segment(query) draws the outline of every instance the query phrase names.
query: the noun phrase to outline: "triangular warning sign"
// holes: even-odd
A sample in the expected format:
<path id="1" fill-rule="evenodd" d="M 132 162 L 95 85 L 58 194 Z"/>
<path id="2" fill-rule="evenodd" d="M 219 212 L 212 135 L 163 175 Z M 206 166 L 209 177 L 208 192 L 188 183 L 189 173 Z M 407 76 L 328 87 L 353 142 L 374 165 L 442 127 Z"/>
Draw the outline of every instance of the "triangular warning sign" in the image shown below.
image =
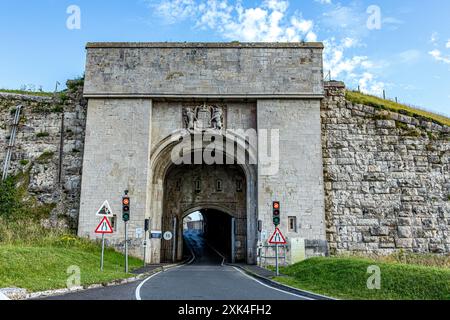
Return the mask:
<path id="1" fill-rule="evenodd" d="M 107 217 L 104 217 L 100 223 L 97 227 L 95 231 L 95 233 L 100 234 L 112 234 L 113 232 L 113 230 L 109 221 Z"/>
<path id="2" fill-rule="evenodd" d="M 98 210 L 96 214 L 97 216 L 108 217 L 112 217 L 113 215 L 112 211 L 109 204 L 107 200 L 102 204 L 102 205 L 99 210 Z"/>
<path id="3" fill-rule="evenodd" d="M 276 228 L 274 233 L 270 239 L 269 242 L 271 244 L 285 244 L 287 243 L 286 240 L 281 232 L 279 228 Z"/>

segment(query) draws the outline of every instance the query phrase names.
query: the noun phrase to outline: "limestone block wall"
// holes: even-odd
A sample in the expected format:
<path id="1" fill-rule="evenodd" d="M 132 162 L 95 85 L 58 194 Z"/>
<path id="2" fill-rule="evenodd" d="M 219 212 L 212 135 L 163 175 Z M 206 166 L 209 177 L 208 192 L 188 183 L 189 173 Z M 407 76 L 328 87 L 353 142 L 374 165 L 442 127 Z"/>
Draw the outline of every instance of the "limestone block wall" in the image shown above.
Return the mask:
<path id="1" fill-rule="evenodd" d="M 345 88 L 341 83 L 326 85 L 327 95 L 321 106 L 323 158 L 324 165 L 327 236 L 331 253 L 358 252 L 387 254 L 399 249 L 421 252 L 443 253 L 450 252 L 450 151 L 449 128 L 428 121 L 352 103 L 345 99 Z"/>
<path id="2" fill-rule="evenodd" d="M 17 105 L 23 106 L 15 144 L 13 148 L 9 175 L 14 176 L 22 172 L 28 179 L 28 193 L 41 204 L 54 206 L 52 218 L 48 222 L 54 225 L 76 229 L 77 225 L 81 184 L 81 174 L 84 145 L 84 136 L 86 112 L 86 102 L 82 96 L 83 85 L 70 85 L 70 89 L 63 94 L 58 94 L 54 97 L 46 97 L 23 94 L 0 93 L 0 160 L 2 171 L 14 115 L 14 111 Z M 58 221 L 58 217 L 64 216 L 67 218 Z"/>
<path id="3" fill-rule="evenodd" d="M 304 238 L 308 256 L 325 254 L 327 250 L 325 235 L 325 218 L 321 136 L 320 117 L 320 100 L 258 100 L 257 109 L 257 118 L 258 130 L 265 129 L 279 129 L 279 151 L 280 159 L 278 173 L 271 175 L 264 175 L 261 171 L 261 161 L 258 170 L 258 211 L 259 217 L 263 222 L 263 241 L 273 233 L 272 213 L 272 201 L 277 200 L 281 202 L 281 231 L 289 238 Z M 288 216 L 296 217 L 297 223 L 297 232 L 288 232 Z M 263 150 L 259 148 L 260 159 Z"/>
<path id="4" fill-rule="evenodd" d="M 130 241 L 130 254 L 141 256 L 143 237 L 136 236 L 136 229 L 143 228 L 144 219 L 148 216 L 149 206 L 147 194 L 150 182 L 149 177 L 150 148 L 151 140 L 151 121 L 152 101 L 147 99 L 89 99 L 86 129 L 86 142 L 83 169 L 83 175 L 78 234 L 83 237 L 98 238 L 94 231 L 101 218 L 95 216 L 96 212 L 106 199 L 109 203 L 113 212 L 117 217 L 115 234 L 107 237 L 108 243 L 119 248 L 124 244 L 124 223 L 122 219 L 122 210 L 121 201 L 124 190 L 128 189 L 132 200 L 128 233 Z"/>
<path id="5" fill-rule="evenodd" d="M 155 98 L 162 97 L 250 97 L 275 95 L 280 96 L 321 96 L 323 92 L 322 51 L 324 46 L 320 43 L 88 43 L 87 50 L 86 88 L 85 94 L 88 97 L 103 96 L 132 96 L 137 95 Z"/>

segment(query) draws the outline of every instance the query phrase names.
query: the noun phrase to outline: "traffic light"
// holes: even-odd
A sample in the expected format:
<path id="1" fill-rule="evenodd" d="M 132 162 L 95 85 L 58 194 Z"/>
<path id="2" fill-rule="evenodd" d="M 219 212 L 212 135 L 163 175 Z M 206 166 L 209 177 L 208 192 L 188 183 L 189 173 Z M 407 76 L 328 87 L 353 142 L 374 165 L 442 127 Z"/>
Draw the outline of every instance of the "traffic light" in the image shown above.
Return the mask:
<path id="1" fill-rule="evenodd" d="M 122 217 L 124 222 L 126 222 L 130 220 L 130 200 L 129 196 L 125 195 L 122 199 Z"/>
<path id="2" fill-rule="evenodd" d="M 279 224 L 280 226 L 280 202 L 278 201 L 274 201 L 273 204 L 273 222 L 276 228 Z"/>

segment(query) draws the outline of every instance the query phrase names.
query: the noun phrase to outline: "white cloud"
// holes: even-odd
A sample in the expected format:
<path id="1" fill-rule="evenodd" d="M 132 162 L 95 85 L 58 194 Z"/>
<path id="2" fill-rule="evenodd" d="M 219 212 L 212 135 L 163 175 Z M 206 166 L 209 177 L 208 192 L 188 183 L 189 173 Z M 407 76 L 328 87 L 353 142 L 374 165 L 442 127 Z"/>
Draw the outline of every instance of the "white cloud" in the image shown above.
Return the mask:
<path id="1" fill-rule="evenodd" d="M 412 50 L 407 50 L 402 52 L 397 55 L 400 61 L 398 62 L 401 63 L 405 63 L 410 64 L 418 62 L 420 58 L 422 55 L 420 51 L 415 49 L 410 49 Z"/>
<path id="2" fill-rule="evenodd" d="M 380 95 L 382 94 L 384 89 L 385 89 L 385 85 L 383 82 L 377 81 L 374 79 L 374 75 L 368 72 L 365 72 L 359 82 L 360 89 L 362 92 L 376 95 Z"/>
<path id="3" fill-rule="evenodd" d="M 430 42 L 435 45 L 435 43 L 436 45 L 439 39 L 439 36 L 437 32 L 433 32 L 430 38 Z"/>
<path id="4" fill-rule="evenodd" d="M 262 0 L 257 6 L 245 7 L 240 0 L 235 2 L 214 0 L 158 0 L 156 7 L 156 13 L 164 17 L 170 22 L 185 19 L 193 20 L 195 27 L 206 30 L 211 30 L 216 33 L 222 38 L 230 40 L 249 41 L 284 42 L 317 41 L 317 36 L 314 30 L 315 24 L 313 20 L 303 18 L 300 12 L 289 13 L 289 0 Z M 358 55 L 347 57 L 348 51 L 361 45 L 361 28 L 365 29 L 365 10 L 359 10 L 355 7 L 344 7 L 333 4 L 328 0 L 315 0 L 323 4 L 332 4 L 332 9 L 326 16 L 330 28 L 337 25 L 346 30 L 357 30 L 346 35 L 339 41 L 333 38 L 324 41 L 325 46 L 324 55 L 324 68 L 325 72 L 331 71 L 332 78 L 345 80 L 349 85 L 358 85 L 366 92 L 378 94 L 384 83 L 378 81 L 373 72 L 377 65 L 366 56 Z"/>
<path id="5" fill-rule="evenodd" d="M 157 14 L 165 18 L 167 22 L 171 23 L 188 18 L 194 20 L 196 27 L 204 29 L 210 29 L 216 32 L 225 38 L 230 40 L 251 41 L 293 42 L 294 41 L 317 41 L 317 36 L 313 30 L 314 24 L 312 20 L 305 19 L 299 14 L 289 17 L 287 13 L 289 5 L 289 1 L 279 0 L 263 0 L 259 6 L 246 8 L 242 4 L 240 0 L 232 4 L 227 1 L 215 0 L 162 0 L 155 4 L 153 0 L 149 0 Z"/>
<path id="6" fill-rule="evenodd" d="M 436 60 L 442 62 L 446 64 L 450 64 L 450 56 L 444 56 L 440 50 L 436 49 L 429 52 L 429 54 Z"/>
<path id="7" fill-rule="evenodd" d="M 449 39 L 446 45 L 447 46 L 445 47 L 450 49 L 450 39 Z"/>
<path id="8" fill-rule="evenodd" d="M 331 78 L 344 80 L 349 86 L 354 85 L 359 85 L 361 91 L 372 94 L 380 95 L 385 87 L 384 83 L 378 80 L 373 71 L 379 64 L 372 61 L 366 56 L 361 55 L 357 55 L 350 57 L 346 57 L 346 51 L 359 45 L 359 40 L 352 38 L 345 38 L 338 42 L 335 38 L 332 38 L 324 41 L 325 46 L 324 55 L 324 68 L 325 72 L 330 72 Z"/>
<path id="9" fill-rule="evenodd" d="M 151 7 L 155 10 L 157 14 L 165 19 L 167 23 L 175 23 L 179 21 L 187 18 L 191 16 L 195 13 L 197 6 L 195 0 L 163 0 L 156 4 L 152 0 L 146 1 L 149 5 Z"/>

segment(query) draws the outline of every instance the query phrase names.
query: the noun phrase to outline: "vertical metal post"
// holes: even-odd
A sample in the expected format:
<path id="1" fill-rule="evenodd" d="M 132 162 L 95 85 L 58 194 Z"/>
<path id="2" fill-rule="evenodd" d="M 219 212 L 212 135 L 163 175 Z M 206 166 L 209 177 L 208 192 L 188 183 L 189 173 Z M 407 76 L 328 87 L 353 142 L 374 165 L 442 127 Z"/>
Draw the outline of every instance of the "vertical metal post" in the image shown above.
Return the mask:
<path id="1" fill-rule="evenodd" d="M 144 233 L 144 249 L 143 264 L 144 268 L 146 264 L 146 255 L 147 241 L 146 236 L 147 232 L 145 230 Z"/>
<path id="2" fill-rule="evenodd" d="M 234 263 L 235 263 L 235 242 L 236 244 L 235 237 L 235 218 L 232 218 L 231 225 L 231 262 Z"/>
<path id="3" fill-rule="evenodd" d="M 65 123 L 64 125 L 65 118 L 65 114 L 63 109 L 61 120 L 60 137 L 59 155 L 58 164 L 58 183 L 61 183 L 62 179 L 62 171 L 63 162 L 64 142 L 64 131 Z"/>
<path id="4" fill-rule="evenodd" d="M 278 244 L 276 244 L 275 248 L 276 246 L 276 275 L 279 276 L 279 264 L 278 249 Z"/>
<path id="5" fill-rule="evenodd" d="M 105 240 L 105 236 L 103 232 L 102 234 L 102 245 L 101 260 L 101 271 L 103 271 L 104 265 L 104 250 Z"/>
<path id="6" fill-rule="evenodd" d="M 176 234 L 177 236 L 176 229 L 177 219 L 175 216 L 173 219 L 173 242 L 172 255 L 172 259 L 175 264 L 176 260 L 176 251 L 177 239 Z"/>
<path id="7" fill-rule="evenodd" d="M 125 222 L 125 273 L 128 273 L 128 239 L 127 224 L 129 223 Z"/>

